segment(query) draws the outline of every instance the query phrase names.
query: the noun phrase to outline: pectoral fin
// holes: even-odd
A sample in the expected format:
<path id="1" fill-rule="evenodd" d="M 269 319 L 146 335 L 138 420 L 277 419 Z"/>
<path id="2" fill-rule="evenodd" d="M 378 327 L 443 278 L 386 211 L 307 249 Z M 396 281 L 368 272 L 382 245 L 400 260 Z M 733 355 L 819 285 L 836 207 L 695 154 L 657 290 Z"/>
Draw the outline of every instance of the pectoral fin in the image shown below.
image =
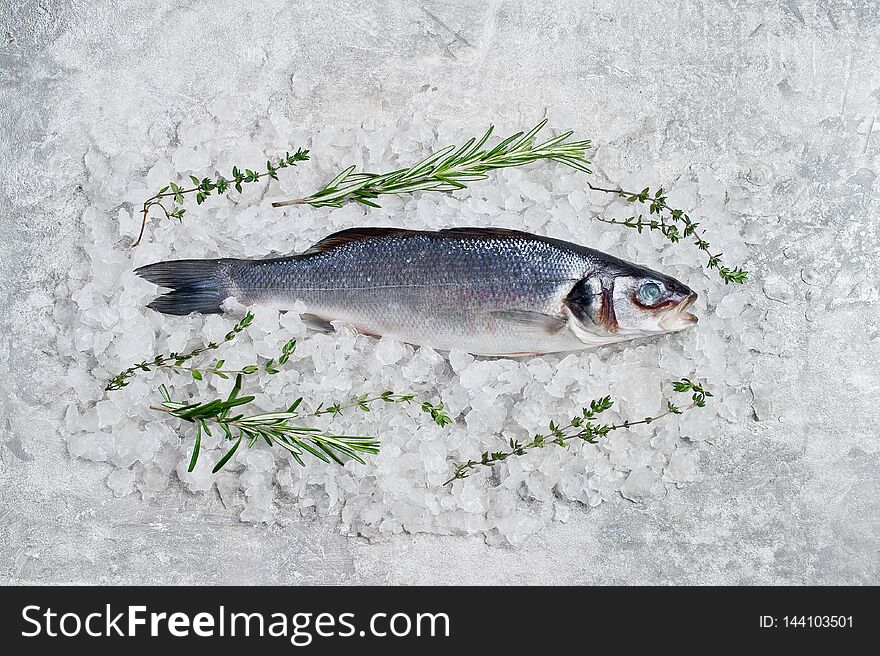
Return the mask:
<path id="1" fill-rule="evenodd" d="M 490 313 L 495 320 L 514 323 L 550 334 L 554 334 L 562 329 L 566 326 L 566 319 L 561 316 L 526 310 L 498 310 Z"/>
<path id="2" fill-rule="evenodd" d="M 305 313 L 299 316 L 303 322 L 308 328 L 321 332 L 333 332 L 334 330 L 330 320 L 324 318 L 310 313 Z"/>

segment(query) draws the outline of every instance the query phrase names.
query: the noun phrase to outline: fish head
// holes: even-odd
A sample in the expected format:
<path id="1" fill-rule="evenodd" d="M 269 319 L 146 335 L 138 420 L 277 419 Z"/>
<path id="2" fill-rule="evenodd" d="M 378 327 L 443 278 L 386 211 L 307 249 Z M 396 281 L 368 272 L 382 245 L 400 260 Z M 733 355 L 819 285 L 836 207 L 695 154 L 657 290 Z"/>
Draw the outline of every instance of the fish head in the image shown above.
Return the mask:
<path id="1" fill-rule="evenodd" d="M 613 265 L 591 274 L 578 281 L 565 299 L 565 308 L 575 335 L 586 343 L 604 343 L 680 331 L 697 324 L 697 317 L 688 311 L 697 298 L 697 294 L 681 282 L 667 275 L 621 261 L 616 261 Z"/>

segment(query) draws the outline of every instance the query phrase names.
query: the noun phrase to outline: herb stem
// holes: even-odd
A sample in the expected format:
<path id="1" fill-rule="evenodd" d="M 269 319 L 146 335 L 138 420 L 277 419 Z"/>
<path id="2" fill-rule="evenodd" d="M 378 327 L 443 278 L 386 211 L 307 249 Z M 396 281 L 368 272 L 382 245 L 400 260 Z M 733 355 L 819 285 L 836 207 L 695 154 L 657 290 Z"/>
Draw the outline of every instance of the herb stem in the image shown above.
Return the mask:
<path id="1" fill-rule="evenodd" d="M 249 368 L 245 369 L 208 368 L 206 367 L 187 367 L 172 365 L 163 365 L 165 368 L 172 369 L 183 372 L 194 372 L 204 374 L 242 374 L 247 375 L 255 372 Z"/>
<path id="2" fill-rule="evenodd" d="M 609 426 L 609 430 L 616 430 L 628 428 L 638 425 L 646 424 L 650 424 L 672 414 L 680 414 L 680 412 L 674 412 L 667 409 L 667 410 L 654 416 L 635 421 L 625 421 L 619 424 L 613 424 Z M 696 407 L 694 403 L 690 403 L 683 406 L 676 408 L 680 411 L 684 411 Z"/>
<path id="3" fill-rule="evenodd" d="M 286 200 L 282 201 L 276 201 L 271 204 L 273 208 L 278 208 L 297 205 L 308 204 L 307 196 L 303 198 Z"/>
<path id="4" fill-rule="evenodd" d="M 354 165 L 345 169 L 316 193 L 299 199 L 273 202 L 273 207 L 307 204 L 316 207 L 330 206 L 339 207 L 350 200 L 372 207 L 380 207 L 375 200 L 381 195 L 396 195 L 418 191 L 434 191 L 449 192 L 465 188 L 468 183 L 487 179 L 489 172 L 497 169 L 522 166 L 542 159 L 557 161 L 591 174 L 585 151 L 592 146 L 589 140 L 567 141 L 574 134 L 570 131 L 536 145 L 534 141 L 537 134 L 547 123 L 546 119 L 527 132 L 518 132 L 506 138 L 493 148 L 483 148 L 494 130 L 491 126 L 480 139 L 472 138 L 460 147 L 451 145 L 431 154 L 415 165 L 381 174 L 362 172 L 356 174 Z"/>
<path id="5" fill-rule="evenodd" d="M 693 221 L 688 214 L 679 209 L 670 208 L 663 193 L 663 188 L 658 188 L 652 195 L 649 188 L 636 192 L 598 186 L 585 182 L 591 190 L 614 194 L 632 203 L 648 204 L 649 215 L 655 215 L 659 218 L 645 220 L 642 215 L 634 216 L 624 220 L 602 218 L 598 215 L 594 217 L 601 222 L 628 227 L 641 233 L 643 229 L 658 230 L 673 243 L 680 241 L 684 237 L 692 237 L 694 245 L 708 256 L 707 268 L 716 270 L 725 283 L 744 283 L 749 273 L 739 267 L 731 268 L 722 265 L 721 257 L 722 253 L 712 254 L 704 232 L 698 229 L 699 223 Z M 667 211 L 674 222 L 684 225 L 683 232 L 679 232 L 678 227 L 667 222 L 663 217 L 663 211 Z"/>
<path id="6" fill-rule="evenodd" d="M 598 187 L 587 181 L 587 185 L 591 190 L 620 195 L 629 196 L 633 194 L 620 189 Z"/>
<path id="7" fill-rule="evenodd" d="M 416 395 L 412 394 L 396 394 L 391 391 L 383 391 L 382 393 L 372 397 L 367 394 L 361 394 L 354 402 L 344 405 L 335 403 L 325 407 L 323 402 L 310 416 L 319 416 L 327 414 L 338 415 L 347 409 L 357 408 L 365 412 L 370 412 L 370 404 L 380 401 L 387 403 L 411 403 L 415 401 Z M 435 423 L 442 427 L 451 424 L 452 420 L 446 413 L 443 403 L 433 404 L 428 401 L 422 401 L 420 405 L 420 409 L 431 416 Z"/>
<path id="8" fill-rule="evenodd" d="M 188 471 L 194 471 L 200 453 L 202 434 L 212 435 L 209 425 L 219 427 L 229 441 L 234 441 L 233 445 L 212 469 L 215 474 L 232 458 L 244 439 L 248 440 L 247 448 L 252 448 L 260 439 L 271 445 L 278 445 L 287 450 L 300 466 L 305 465 L 302 456 L 308 453 L 327 463 L 344 464 L 340 456 L 349 457 L 359 462 L 364 462 L 359 453 L 373 454 L 378 452 L 379 442 L 372 436 L 334 435 L 313 427 L 300 426 L 291 422 L 303 416 L 296 411 L 303 398 L 297 399 L 286 411 L 263 413 L 254 415 L 234 414 L 237 408 L 254 400 L 255 396 L 240 396 L 242 375 L 238 374 L 227 398 L 203 402 L 189 403 L 173 401 L 164 385 L 159 388 L 163 398 L 162 406 L 150 406 L 156 410 L 164 412 L 195 425 L 196 435 Z"/>
<path id="9" fill-rule="evenodd" d="M 551 420 L 549 427 L 550 431 L 548 435 L 538 434 L 525 444 L 511 438 L 508 451 L 484 452 L 479 460 L 472 460 L 456 465 L 452 477 L 443 484 L 448 485 L 456 480 L 466 478 L 475 470 L 481 467 L 490 467 L 514 456 L 523 456 L 535 449 L 543 448 L 550 444 L 566 447 L 570 441 L 577 439 L 593 444 L 597 443 L 599 438 L 607 436 L 611 431 L 630 428 L 637 425 L 649 424 L 672 414 L 680 414 L 686 410 L 697 407 L 704 407 L 707 398 L 713 395 L 700 385 L 686 378 L 672 382 L 673 390 L 680 393 L 691 392 L 691 403 L 680 407 L 667 400 L 666 410 L 656 415 L 639 420 L 627 421 L 617 424 L 599 424 L 595 422 L 599 415 L 612 407 L 614 402 L 609 396 L 593 400 L 588 408 L 583 408 L 581 415 L 573 417 L 567 425 L 560 426 Z"/>
<path id="10" fill-rule="evenodd" d="M 271 160 L 266 161 L 266 171 L 258 173 L 249 169 L 240 170 L 234 166 L 230 178 L 219 175 L 214 180 L 207 178 L 200 179 L 195 176 L 190 176 L 194 186 L 189 188 L 184 188 L 172 182 L 144 202 L 142 210 L 142 222 L 138 236 L 132 247 L 138 246 L 143 237 L 150 209 L 155 206 L 159 207 L 169 219 L 174 218 L 182 221 L 185 209 L 181 206 L 169 211 L 162 202 L 162 198 L 173 198 L 175 204 L 182 206 L 185 196 L 196 192 L 196 200 L 199 205 L 213 192 L 223 195 L 230 188 L 234 188 L 241 194 L 242 184 L 256 182 L 267 176 L 277 180 L 277 171 L 309 159 L 309 150 L 298 149 L 294 154 L 287 153 L 273 164 Z"/>
<path id="11" fill-rule="evenodd" d="M 289 451 L 298 464 L 303 465 L 302 455 L 308 453 L 327 463 L 333 462 L 342 465 L 341 455 L 364 463 L 359 454 L 378 454 L 380 444 L 377 438 L 369 436 L 335 435 L 322 429 L 290 423 L 311 416 L 318 416 L 322 414 L 339 414 L 345 407 L 356 407 L 368 412 L 370 403 L 377 401 L 392 403 L 411 402 L 415 395 L 401 395 L 386 391 L 376 396 L 363 394 L 349 406 L 337 404 L 305 414 L 297 411 L 304 398 L 297 398 L 286 410 L 252 415 L 234 414 L 236 407 L 253 402 L 255 396 L 240 396 L 243 374 L 238 374 L 228 398 L 192 403 L 173 401 L 165 385 L 159 387 L 164 402 L 160 405 L 150 405 L 151 409 L 169 414 L 196 426 L 196 437 L 188 471 L 193 471 L 197 463 L 203 434 L 211 435 L 211 426 L 219 426 L 226 438 L 235 443 L 216 464 L 212 472 L 218 472 L 235 453 L 244 438 L 248 439 L 247 449 L 261 439 L 271 446 L 278 445 Z M 442 426 L 452 421 L 443 412 L 443 405 L 434 406 L 426 402 L 422 406 L 423 411 L 430 413 L 435 422 Z"/>
<path id="12" fill-rule="evenodd" d="M 187 354 L 170 353 L 166 355 L 157 355 L 151 360 L 145 360 L 130 367 L 120 372 L 110 380 L 105 388 L 106 391 L 118 390 L 128 385 L 128 379 L 139 371 L 149 372 L 154 368 L 180 368 L 183 363 L 190 360 L 207 351 L 217 349 L 222 345 L 235 339 L 238 334 L 250 326 L 254 318 L 253 313 L 247 312 L 243 318 L 227 333 L 221 342 L 211 342 L 204 346 L 198 347 Z"/>

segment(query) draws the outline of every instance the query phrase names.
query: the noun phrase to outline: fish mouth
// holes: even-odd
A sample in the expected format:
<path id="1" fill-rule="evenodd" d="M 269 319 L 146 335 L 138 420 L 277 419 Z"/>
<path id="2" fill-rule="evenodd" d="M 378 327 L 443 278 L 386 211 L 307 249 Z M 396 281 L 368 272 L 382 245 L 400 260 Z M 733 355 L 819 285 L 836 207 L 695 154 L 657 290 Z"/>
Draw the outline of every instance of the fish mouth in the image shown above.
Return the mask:
<path id="1" fill-rule="evenodd" d="M 694 303 L 697 298 L 696 292 L 691 292 L 688 296 L 673 308 L 666 312 L 660 321 L 660 327 L 666 331 L 680 331 L 692 326 L 698 322 L 698 318 L 692 313 L 687 311 Z"/>

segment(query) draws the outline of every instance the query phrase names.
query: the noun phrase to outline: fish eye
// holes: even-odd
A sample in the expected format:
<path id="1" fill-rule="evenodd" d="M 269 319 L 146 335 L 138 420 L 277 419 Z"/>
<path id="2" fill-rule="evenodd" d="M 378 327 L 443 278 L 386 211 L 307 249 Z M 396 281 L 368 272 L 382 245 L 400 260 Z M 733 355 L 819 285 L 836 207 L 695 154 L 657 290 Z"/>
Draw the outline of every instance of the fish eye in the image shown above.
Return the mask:
<path id="1" fill-rule="evenodd" d="M 645 282 L 639 288 L 637 294 L 637 298 L 639 302 L 645 305 L 651 306 L 657 303 L 663 295 L 663 291 L 660 286 L 660 285 L 654 282 Z"/>

